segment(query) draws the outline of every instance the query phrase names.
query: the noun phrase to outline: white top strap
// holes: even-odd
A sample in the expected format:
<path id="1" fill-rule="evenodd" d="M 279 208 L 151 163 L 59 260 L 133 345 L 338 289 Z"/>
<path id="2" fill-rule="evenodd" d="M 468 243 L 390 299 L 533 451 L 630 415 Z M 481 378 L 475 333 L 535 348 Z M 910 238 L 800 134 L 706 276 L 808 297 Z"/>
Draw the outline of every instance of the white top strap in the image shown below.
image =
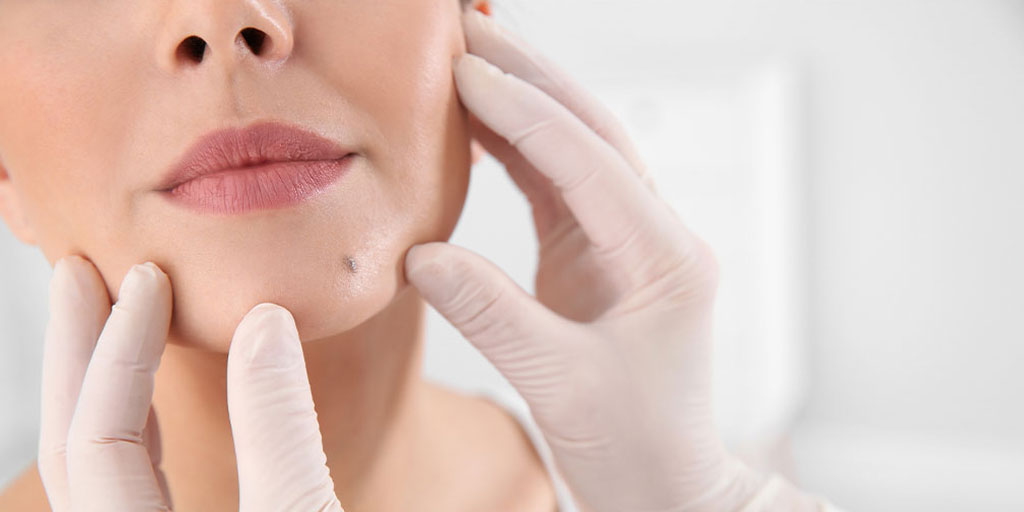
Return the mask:
<path id="1" fill-rule="evenodd" d="M 784 478 L 780 475 L 776 473 L 771 475 L 770 477 L 756 494 L 741 508 L 739 512 L 774 512 L 773 507 L 780 494 L 788 489 L 791 493 L 796 489 Z M 819 512 L 843 512 L 839 508 L 825 500 L 815 496 L 811 498 L 816 500 Z"/>

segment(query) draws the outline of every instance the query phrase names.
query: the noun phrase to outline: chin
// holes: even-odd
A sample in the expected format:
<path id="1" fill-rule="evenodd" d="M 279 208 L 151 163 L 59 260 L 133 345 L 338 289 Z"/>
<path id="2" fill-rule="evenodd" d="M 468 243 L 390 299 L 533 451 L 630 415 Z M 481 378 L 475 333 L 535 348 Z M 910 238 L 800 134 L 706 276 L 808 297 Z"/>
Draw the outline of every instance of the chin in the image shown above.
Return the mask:
<path id="1" fill-rule="evenodd" d="M 347 254 L 334 258 L 311 258 L 299 264 L 283 257 L 276 266 L 253 256 L 243 267 L 208 267 L 204 270 L 191 271 L 181 268 L 165 269 L 173 283 L 174 307 L 167 343 L 219 352 L 227 352 L 237 324 L 252 307 L 263 302 L 271 302 L 286 308 L 293 315 L 300 338 L 303 342 L 318 340 L 350 330 L 362 324 L 386 308 L 409 287 L 402 272 L 405 249 L 385 259 L 369 260 L 364 258 L 355 260 L 358 266 L 354 270 Z"/>

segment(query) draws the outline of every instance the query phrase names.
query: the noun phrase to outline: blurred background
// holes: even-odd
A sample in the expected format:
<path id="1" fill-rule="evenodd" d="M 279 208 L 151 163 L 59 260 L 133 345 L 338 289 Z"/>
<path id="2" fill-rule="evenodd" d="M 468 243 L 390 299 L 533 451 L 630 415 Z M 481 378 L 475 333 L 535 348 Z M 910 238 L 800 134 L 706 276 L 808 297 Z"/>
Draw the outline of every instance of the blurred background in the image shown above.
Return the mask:
<path id="1" fill-rule="evenodd" d="M 619 115 L 644 154 L 662 194 L 716 250 L 723 267 L 717 314 L 716 382 L 717 418 L 729 446 L 756 466 L 777 471 L 847 510 L 899 511 L 1024 510 L 1024 181 L 1024 0 L 717 0 L 495 0 L 494 16 L 568 70 Z M 50 268 L 38 250 L 21 246 L 5 227 L 0 228 L 0 488 L 34 459 L 38 424 L 39 374 Z M 487 158 L 475 168 L 466 209 L 452 241 L 490 257 L 531 291 L 536 247 L 526 203 L 494 160 Z M 490 365 L 434 312 L 430 312 L 425 376 L 469 392 L 492 394 L 522 409 L 523 403 Z"/>

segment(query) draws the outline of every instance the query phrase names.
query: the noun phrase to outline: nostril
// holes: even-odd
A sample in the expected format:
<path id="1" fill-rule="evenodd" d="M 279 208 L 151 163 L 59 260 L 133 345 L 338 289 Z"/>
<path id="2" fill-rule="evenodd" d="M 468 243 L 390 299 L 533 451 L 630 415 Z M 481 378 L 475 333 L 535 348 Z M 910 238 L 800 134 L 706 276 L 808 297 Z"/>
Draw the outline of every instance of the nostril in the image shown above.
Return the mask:
<path id="1" fill-rule="evenodd" d="M 179 44 L 176 52 L 179 57 L 189 59 L 198 62 L 202 61 L 205 51 L 207 45 L 204 40 L 196 36 L 189 36 Z"/>
<path id="2" fill-rule="evenodd" d="M 196 36 L 190 36 L 179 44 L 177 51 L 178 56 L 181 57 L 198 62 L 201 62 L 205 53 L 206 45 L 205 41 Z"/>
<path id="3" fill-rule="evenodd" d="M 266 33 L 256 28 L 249 27 L 242 30 L 239 35 L 255 55 L 259 55 L 263 49 L 266 39 Z"/>

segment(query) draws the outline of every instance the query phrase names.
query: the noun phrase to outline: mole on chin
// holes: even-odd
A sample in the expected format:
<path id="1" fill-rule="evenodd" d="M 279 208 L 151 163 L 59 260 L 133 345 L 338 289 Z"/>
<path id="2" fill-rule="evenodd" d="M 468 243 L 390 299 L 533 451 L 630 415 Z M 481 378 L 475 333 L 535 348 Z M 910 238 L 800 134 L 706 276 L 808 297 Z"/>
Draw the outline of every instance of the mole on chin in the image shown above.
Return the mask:
<path id="1" fill-rule="evenodd" d="M 356 273 L 358 269 L 357 262 L 353 257 L 349 256 L 345 256 L 344 260 L 346 269 L 348 269 L 350 273 Z"/>

